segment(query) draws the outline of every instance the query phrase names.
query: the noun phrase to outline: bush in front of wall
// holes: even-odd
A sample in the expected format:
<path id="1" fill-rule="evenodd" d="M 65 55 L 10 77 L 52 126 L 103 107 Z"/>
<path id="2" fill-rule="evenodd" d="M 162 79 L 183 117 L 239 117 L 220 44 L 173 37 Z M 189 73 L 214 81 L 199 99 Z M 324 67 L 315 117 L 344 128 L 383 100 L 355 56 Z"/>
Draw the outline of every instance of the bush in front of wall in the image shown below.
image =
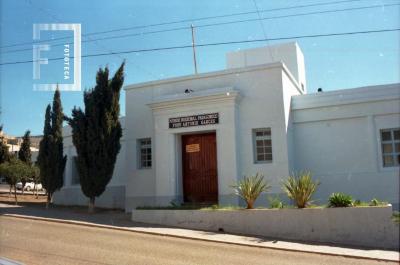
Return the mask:
<path id="1" fill-rule="evenodd" d="M 276 197 L 270 196 L 267 197 L 269 204 L 269 208 L 274 209 L 280 209 L 284 208 L 284 204 L 280 198 L 279 196 L 274 196 Z"/>
<path id="2" fill-rule="evenodd" d="M 379 200 L 375 198 L 373 198 L 370 202 L 370 206 L 378 206 L 379 204 Z"/>
<path id="3" fill-rule="evenodd" d="M 342 193 L 338 192 L 340 193 L 332 193 L 329 198 L 329 207 L 349 207 L 353 205 L 353 201 L 352 196 Z"/>
<path id="4" fill-rule="evenodd" d="M 388 202 L 377 200 L 379 199 L 374 198 L 370 201 L 369 206 L 383 206 L 388 204 Z"/>
<path id="5" fill-rule="evenodd" d="M 244 178 L 239 181 L 238 181 L 236 185 L 232 186 L 234 190 L 234 193 L 240 197 L 245 201 L 247 205 L 247 209 L 253 209 L 254 205 L 254 203 L 258 197 L 262 192 L 266 192 L 271 186 L 265 181 L 264 180 L 264 176 L 258 173 L 254 176 L 248 176 L 250 177 L 245 176 Z"/>
<path id="6" fill-rule="evenodd" d="M 400 225 L 400 212 L 395 211 L 393 214 L 392 219 L 397 225 Z"/>
<path id="7" fill-rule="evenodd" d="M 282 184 L 282 188 L 290 199 L 292 199 L 298 208 L 305 208 L 311 202 L 311 198 L 320 183 L 319 181 L 313 181 L 312 176 L 310 171 L 302 171 L 298 173 L 293 173 L 291 177 L 290 175 L 287 180 L 284 180 Z"/>

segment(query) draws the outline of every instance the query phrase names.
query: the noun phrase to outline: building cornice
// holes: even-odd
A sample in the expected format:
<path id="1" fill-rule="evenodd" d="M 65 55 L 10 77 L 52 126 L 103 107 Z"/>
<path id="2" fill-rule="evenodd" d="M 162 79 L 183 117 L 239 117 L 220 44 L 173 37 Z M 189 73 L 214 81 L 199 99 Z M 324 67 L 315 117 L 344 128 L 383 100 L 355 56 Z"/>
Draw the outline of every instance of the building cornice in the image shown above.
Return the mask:
<path id="1" fill-rule="evenodd" d="M 159 80 L 152 81 L 141 83 L 128 85 L 123 88 L 127 91 L 130 90 L 151 87 L 160 85 L 164 85 L 172 83 L 183 82 L 183 81 L 200 79 L 220 76 L 247 72 L 279 68 L 283 70 L 289 77 L 295 85 L 300 92 L 299 85 L 283 62 L 279 61 L 279 62 L 244 67 L 240 68 L 236 68 L 228 69 L 206 73 L 203 73 L 194 75 L 190 75 Z"/>
<path id="2" fill-rule="evenodd" d="M 357 104 L 361 103 L 381 101 L 392 100 L 400 100 L 400 83 L 392 84 L 372 86 L 356 88 L 331 91 L 323 92 L 312 94 L 293 96 L 292 99 L 292 110 L 297 110 L 317 108 L 353 104 Z"/>
<path id="3" fill-rule="evenodd" d="M 240 97 L 239 92 L 230 87 L 223 88 L 211 89 L 187 93 L 178 94 L 161 97 L 154 99 L 152 103 L 146 104 L 153 110 L 161 110 L 179 108 L 179 107 L 209 104 L 218 104 L 226 102 L 236 102 Z"/>

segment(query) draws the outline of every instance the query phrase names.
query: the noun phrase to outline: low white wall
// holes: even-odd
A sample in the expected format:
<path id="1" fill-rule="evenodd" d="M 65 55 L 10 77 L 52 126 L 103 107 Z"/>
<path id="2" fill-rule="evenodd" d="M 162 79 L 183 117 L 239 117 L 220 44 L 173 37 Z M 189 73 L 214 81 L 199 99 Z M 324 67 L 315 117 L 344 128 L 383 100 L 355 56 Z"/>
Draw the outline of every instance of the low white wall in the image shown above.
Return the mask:
<path id="1" fill-rule="evenodd" d="M 201 230 L 216 231 L 222 228 L 225 232 L 300 241 L 331 243 L 375 248 L 394 249 L 399 249 L 399 226 L 392 221 L 392 206 L 383 207 L 369 207 L 310 209 L 266 209 L 244 210 L 132 210 L 132 221 Z"/>

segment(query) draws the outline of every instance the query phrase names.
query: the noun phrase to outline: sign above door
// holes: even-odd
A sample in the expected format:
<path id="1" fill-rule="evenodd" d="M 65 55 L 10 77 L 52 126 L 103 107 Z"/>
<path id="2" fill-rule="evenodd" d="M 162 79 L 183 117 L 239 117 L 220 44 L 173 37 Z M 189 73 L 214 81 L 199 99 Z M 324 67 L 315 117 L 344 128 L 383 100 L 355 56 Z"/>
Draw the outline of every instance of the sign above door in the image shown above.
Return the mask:
<path id="1" fill-rule="evenodd" d="M 210 113 L 208 114 L 203 114 L 188 116 L 172 118 L 169 119 L 169 128 L 180 128 L 184 127 L 201 126 L 207 125 L 218 124 L 219 122 L 219 113 Z"/>

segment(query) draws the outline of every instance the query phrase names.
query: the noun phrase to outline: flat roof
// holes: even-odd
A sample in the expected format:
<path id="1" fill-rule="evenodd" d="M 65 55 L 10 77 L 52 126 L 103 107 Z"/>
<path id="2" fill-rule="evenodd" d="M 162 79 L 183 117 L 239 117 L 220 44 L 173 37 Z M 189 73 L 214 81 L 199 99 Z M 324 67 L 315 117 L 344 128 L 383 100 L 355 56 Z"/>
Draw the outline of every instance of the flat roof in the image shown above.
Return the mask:
<path id="1" fill-rule="evenodd" d="M 224 75 L 235 74 L 245 72 L 255 71 L 260 70 L 274 68 L 279 68 L 283 69 L 288 76 L 292 81 L 298 89 L 300 91 L 299 85 L 293 76 L 285 65 L 282 61 L 276 62 L 251 66 L 237 68 L 233 68 L 216 71 L 204 73 L 175 77 L 159 80 L 127 85 L 124 88 L 125 91 L 136 89 L 153 86 L 166 84 L 171 83 L 175 83 L 190 80 L 206 78 L 214 77 Z"/>
<path id="2" fill-rule="evenodd" d="M 353 88 L 336 90 L 332 91 L 320 92 L 309 94 L 292 96 L 292 110 L 297 110 L 311 108 L 315 108 L 339 105 L 345 105 L 350 104 L 377 101 L 396 99 L 400 99 L 400 83 L 394 83 L 392 84 L 387 84 L 368 86 Z"/>

